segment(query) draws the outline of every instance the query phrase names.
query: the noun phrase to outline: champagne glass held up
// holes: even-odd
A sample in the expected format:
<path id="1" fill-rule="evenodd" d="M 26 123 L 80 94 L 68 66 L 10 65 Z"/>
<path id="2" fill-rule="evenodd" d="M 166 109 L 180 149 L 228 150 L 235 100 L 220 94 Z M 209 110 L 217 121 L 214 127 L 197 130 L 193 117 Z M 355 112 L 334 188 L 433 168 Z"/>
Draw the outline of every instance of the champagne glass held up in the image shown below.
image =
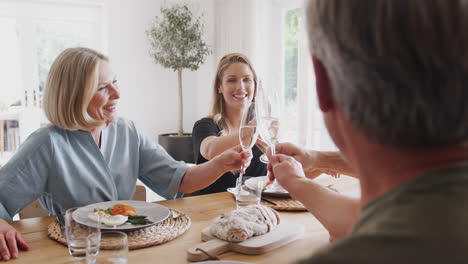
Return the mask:
<path id="1" fill-rule="evenodd" d="M 240 145 L 244 151 L 251 149 L 256 142 L 258 137 L 257 122 L 257 117 L 256 106 L 254 102 L 250 102 L 243 111 L 240 124 L 239 131 L 239 137 Z M 240 187 L 242 186 L 242 178 L 243 174 L 242 171 L 246 168 L 241 166 L 241 171 L 237 180 L 236 185 L 237 190 L 240 191 Z"/>
<path id="2" fill-rule="evenodd" d="M 279 96 L 275 90 L 269 90 L 267 91 L 260 85 L 257 92 L 257 96 L 256 100 L 258 105 L 259 118 L 260 122 L 260 133 L 262 138 L 267 142 L 270 147 L 272 155 L 275 155 L 275 146 L 278 142 L 278 138 L 280 123 L 280 117 L 281 113 Z M 277 184 L 276 179 L 273 183 Z M 262 163 L 265 161 L 261 159 Z"/>

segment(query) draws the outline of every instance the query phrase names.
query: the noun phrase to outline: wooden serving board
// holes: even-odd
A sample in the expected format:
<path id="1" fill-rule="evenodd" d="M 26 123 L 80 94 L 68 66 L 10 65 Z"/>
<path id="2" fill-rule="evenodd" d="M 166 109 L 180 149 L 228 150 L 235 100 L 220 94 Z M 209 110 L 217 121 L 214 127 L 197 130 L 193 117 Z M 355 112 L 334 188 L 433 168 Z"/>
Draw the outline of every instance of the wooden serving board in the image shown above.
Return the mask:
<path id="1" fill-rule="evenodd" d="M 304 234 L 304 227 L 299 224 L 288 222 L 284 222 L 279 225 L 272 231 L 263 235 L 250 238 L 245 241 L 238 243 L 230 242 L 219 239 L 211 235 L 208 227 L 202 230 L 202 241 L 206 241 L 193 247 L 192 247 L 187 250 L 187 257 L 188 261 L 201 261 L 209 259 L 209 256 L 202 251 L 204 251 L 213 256 L 218 256 L 226 252 L 231 251 L 248 255 L 259 255 L 283 246 L 291 242 L 302 238 Z"/>

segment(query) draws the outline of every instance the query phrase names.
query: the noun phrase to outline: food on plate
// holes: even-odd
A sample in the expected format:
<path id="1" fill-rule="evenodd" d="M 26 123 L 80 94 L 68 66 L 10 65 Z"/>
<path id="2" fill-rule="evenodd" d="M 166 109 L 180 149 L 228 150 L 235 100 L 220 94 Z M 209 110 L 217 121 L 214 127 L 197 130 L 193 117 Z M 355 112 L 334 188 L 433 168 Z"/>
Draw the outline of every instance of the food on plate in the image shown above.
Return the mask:
<path id="1" fill-rule="evenodd" d="M 279 193 L 287 193 L 289 192 L 280 185 L 278 184 L 271 184 L 267 186 L 264 191 L 268 192 Z"/>
<path id="2" fill-rule="evenodd" d="M 135 216 L 128 216 L 128 218 L 127 223 L 135 225 L 142 225 L 154 223 L 148 219 L 147 220 L 147 216 L 141 216 L 137 215 Z"/>
<path id="3" fill-rule="evenodd" d="M 268 180 L 265 185 L 263 189 L 264 190 L 266 190 L 273 182 L 274 181 Z"/>
<path id="4" fill-rule="evenodd" d="M 113 215 L 118 215 L 131 216 L 135 216 L 137 215 L 136 210 L 135 208 L 131 206 L 126 204 L 119 203 L 117 204 L 116 204 L 111 207 L 110 207 L 112 216 Z"/>
<path id="5" fill-rule="evenodd" d="M 280 223 L 280 216 L 275 210 L 263 205 L 249 205 L 223 214 L 214 219 L 210 227 L 211 234 L 220 239 L 232 242 L 241 242 L 246 240 L 251 237 L 261 235 L 271 231 Z"/>
<path id="6" fill-rule="evenodd" d="M 120 215 L 112 215 L 105 212 L 105 210 L 97 210 L 88 214 L 88 218 L 96 222 L 99 222 L 107 226 L 118 226 L 123 224 L 128 221 L 128 216 Z"/>
<path id="7" fill-rule="evenodd" d="M 261 189 L 265 192 L 284 193 L 288 193 L 288 191 L 284 189 L 281 185 L 277 184 L 273 184 L 273 181 L 269 180 L 267 181 L 261 181 L 257 182 L 257 188 Z"/>
<path id="8" fill-rule="evenodd" d="M 137 215 L 136 209 L 131 206 L 126 204 L 118 203 L 106 209 L 95 209 L 94 212 L 89 213 L 88 218 L 94 221 L 103 223 L 104 225 L 111 226 L 116 226 L 121 225 L 125 223 L 136 225 L 142 225 L 154 223 L 146 218 L 148 216 Z"/>
<path id="9" fill-rule="evenodd" d="M 267 189 L 265 188 L 273 182 L 269 180 L 268 181 L 260 180 L 258 181 L 257 182 L 257 189 L 259 189 L 263 191 Z"/>

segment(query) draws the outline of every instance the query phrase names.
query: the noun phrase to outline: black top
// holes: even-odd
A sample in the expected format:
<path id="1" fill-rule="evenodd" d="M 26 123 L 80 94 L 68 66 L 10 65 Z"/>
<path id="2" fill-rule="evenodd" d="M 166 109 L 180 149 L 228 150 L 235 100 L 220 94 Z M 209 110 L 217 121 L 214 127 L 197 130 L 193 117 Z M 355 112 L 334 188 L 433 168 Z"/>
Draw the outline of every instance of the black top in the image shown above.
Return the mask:
<path id="1" fill-rule="evenodd" d="M 200 154 L 200 146 L 202 141 L 209 136 L 218 136 L 221 130 L 211 118 L 203 118 L 195 123 L 192 133 L 192 141 L 195 161 L 197 165 L 208 161 Z M 228 187 L 235 187 L 237 178 L 239 173 L 228 172 L 223 175 L 211 185 L 197 192 L 197 194 L 206 194 L 226 191 Z M 258 158 L 264 153 L 255 145 L 252 149 L 253 158 L 252 158 L 250 166 L 246 170 L 245 176 L 265 176 L 267 172 L 267 165 L 261 162 Z"/>

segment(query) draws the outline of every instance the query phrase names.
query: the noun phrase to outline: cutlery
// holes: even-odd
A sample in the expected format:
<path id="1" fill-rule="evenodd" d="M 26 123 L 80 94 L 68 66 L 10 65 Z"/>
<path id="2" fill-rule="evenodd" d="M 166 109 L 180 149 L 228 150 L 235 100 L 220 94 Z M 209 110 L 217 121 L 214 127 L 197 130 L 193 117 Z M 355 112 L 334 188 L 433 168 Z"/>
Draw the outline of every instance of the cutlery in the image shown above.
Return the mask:
<path id="1" fill-rule="evenodd" d="M 62 215 L 56 215 L 56 218 L 59 223 L 61 227 L 61 232 L 64 237 L 65 235 L 65 223 L 64 216 Z"/>
<path id="2" fill-rule="evenodd" d="M 333 188 L 333 185 L 335 184 L 331 184 L 327 186 L 327 188 L 335 192 L 339 193 L 339 191 L 337 189 Z"/>
<path id="3" fill-rule="evenodd" d="M 172 210 L 171 211 L 171 216 L 173 220 L 175 220 L 183 216 L 185 216 L 185 214 L 183 213 L 179 213 Z"/>

